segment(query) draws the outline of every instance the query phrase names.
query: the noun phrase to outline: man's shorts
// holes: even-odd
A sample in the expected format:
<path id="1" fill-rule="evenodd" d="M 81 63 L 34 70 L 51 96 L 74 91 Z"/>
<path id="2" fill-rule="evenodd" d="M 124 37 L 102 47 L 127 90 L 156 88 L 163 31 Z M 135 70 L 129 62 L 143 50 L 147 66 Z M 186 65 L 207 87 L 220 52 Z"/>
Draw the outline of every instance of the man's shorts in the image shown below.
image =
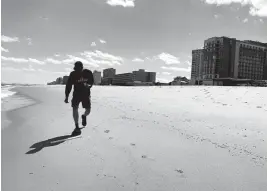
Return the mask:
<path id="1" fill-rule="evenodd" d="M 80 102 L 82 102 L 83 109 L 84 108 L 91 108 L 91 100 L 90 96 L 89 96 L 73 95 L 72 102 L 72 107 L 79 107 Z"/>

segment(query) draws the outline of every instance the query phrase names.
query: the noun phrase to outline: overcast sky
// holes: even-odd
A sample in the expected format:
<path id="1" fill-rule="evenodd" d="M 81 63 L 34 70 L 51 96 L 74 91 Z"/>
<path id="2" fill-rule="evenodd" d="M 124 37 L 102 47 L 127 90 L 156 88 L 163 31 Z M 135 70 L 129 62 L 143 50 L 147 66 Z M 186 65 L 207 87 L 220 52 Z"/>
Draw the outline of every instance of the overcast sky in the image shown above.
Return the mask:
<path id="1" fill-rule="evenodd" d="M 203 47 L 204 39 L 216 36 L 228 36 L 243 40 L 247 39 L 267 42 L 267 0 L 134 0 L 30 0 L 2 0 L 2 31 L 1 56 L 2 82 L 45 83 L 67 74 L 71 71 L 76 60 L 81 60 L 88 69 L 101 71 L 105 68 L 111 67 L 116 68 L 117 73 L 129 72 L 139 69 L 157 72 L 157 79 L 162 82 L 171 80 L 178 75 L 190 77 L 191 63 L 191 50 Z"/>

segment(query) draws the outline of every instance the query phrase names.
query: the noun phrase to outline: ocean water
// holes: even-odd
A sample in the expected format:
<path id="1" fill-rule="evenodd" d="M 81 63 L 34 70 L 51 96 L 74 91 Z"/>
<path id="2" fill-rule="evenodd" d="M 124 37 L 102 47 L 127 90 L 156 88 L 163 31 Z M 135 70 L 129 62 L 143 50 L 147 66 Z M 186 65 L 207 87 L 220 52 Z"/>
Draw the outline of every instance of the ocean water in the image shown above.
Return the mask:
<path id="1" fill-rule="evenodd" d="M 5 86 L 1 86 L 1 112 L 4 111 L 8 111 L 20 108 L 34 103 L 34 101 L 29 98 L 26 97 L 22 95 L 18 94 L 17 93 L 13 88 L 15 88 L 15 86 L 7 85 L 3 85 Z"/>
<path id="2" fill-rule="evenodd" d="M 5 86 L 1 86 L 1 102 L 3 102 L 3 99 L 7 98 L 15 94 L 17 92 L 13 91 L 12 92 L 12 88 L 14 88 L 14 86 L 8 85 L 3 85 Z"/>

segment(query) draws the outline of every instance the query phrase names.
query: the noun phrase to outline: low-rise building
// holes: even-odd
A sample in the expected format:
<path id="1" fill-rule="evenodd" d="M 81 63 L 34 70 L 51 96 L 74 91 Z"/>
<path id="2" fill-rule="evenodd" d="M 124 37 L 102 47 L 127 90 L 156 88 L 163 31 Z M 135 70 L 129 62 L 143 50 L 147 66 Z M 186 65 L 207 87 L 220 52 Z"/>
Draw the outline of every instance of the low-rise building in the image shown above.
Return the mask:
<path id="1" fill-rule="evenodd" d="M 115 75 L 115 76 L 112 80 L 112 84 L 115 85 L 150 85 L 155 83 L 156 79 L 156 73 L 154 72 L 146 72 L 145 70 L 141 69 L 137 71 L 133 71 L 132 73 L 127 73 L 119 74 Z"/>
<path id="2" fill-rule="evenodd" d="M 114 85 L 129 85 L 133 84 L 134 80 L 134 76 L 133 73 L 125 73 L 121 74 L 118 74 L 114 76 L 112 83 Z"/>
<path id="3" fill-rule="evenodd" d="M 62 84 L 63 83 L 63 79 L 64 78 L 60 77 L 56 79 L 56 84 Z"/>
<path id="4" fill-rule="evenodd" d="M 69 76 L 63 76 L 63 84 L 67 84 L 67 83 Z"/>

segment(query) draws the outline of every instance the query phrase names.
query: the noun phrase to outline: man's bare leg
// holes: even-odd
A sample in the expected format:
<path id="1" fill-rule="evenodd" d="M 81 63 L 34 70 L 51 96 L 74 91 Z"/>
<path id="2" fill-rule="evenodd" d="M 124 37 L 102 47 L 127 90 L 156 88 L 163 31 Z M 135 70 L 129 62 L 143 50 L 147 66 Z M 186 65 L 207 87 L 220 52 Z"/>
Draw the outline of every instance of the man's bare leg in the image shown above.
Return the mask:
<path id="1" fill-rule="evenodd" d="M 80 135 L 81 134 L 81 130 L 79 128 L 79 122 L 78 124 L 79 120 L 79 116 L 78 107 L 73 107 L 73 118 L 75 123 L 75 127 L 76 127 L 72 133 L 73 136 Z"/>
<path id="2" fill-rule="evenodd" d="M 82 116 L 82 125 L 85 126 L 87 125 L 86 117 L 90 114 L 91 110 L 90 106 L 89 108 L 86 108 L 84 114 Z"/>

